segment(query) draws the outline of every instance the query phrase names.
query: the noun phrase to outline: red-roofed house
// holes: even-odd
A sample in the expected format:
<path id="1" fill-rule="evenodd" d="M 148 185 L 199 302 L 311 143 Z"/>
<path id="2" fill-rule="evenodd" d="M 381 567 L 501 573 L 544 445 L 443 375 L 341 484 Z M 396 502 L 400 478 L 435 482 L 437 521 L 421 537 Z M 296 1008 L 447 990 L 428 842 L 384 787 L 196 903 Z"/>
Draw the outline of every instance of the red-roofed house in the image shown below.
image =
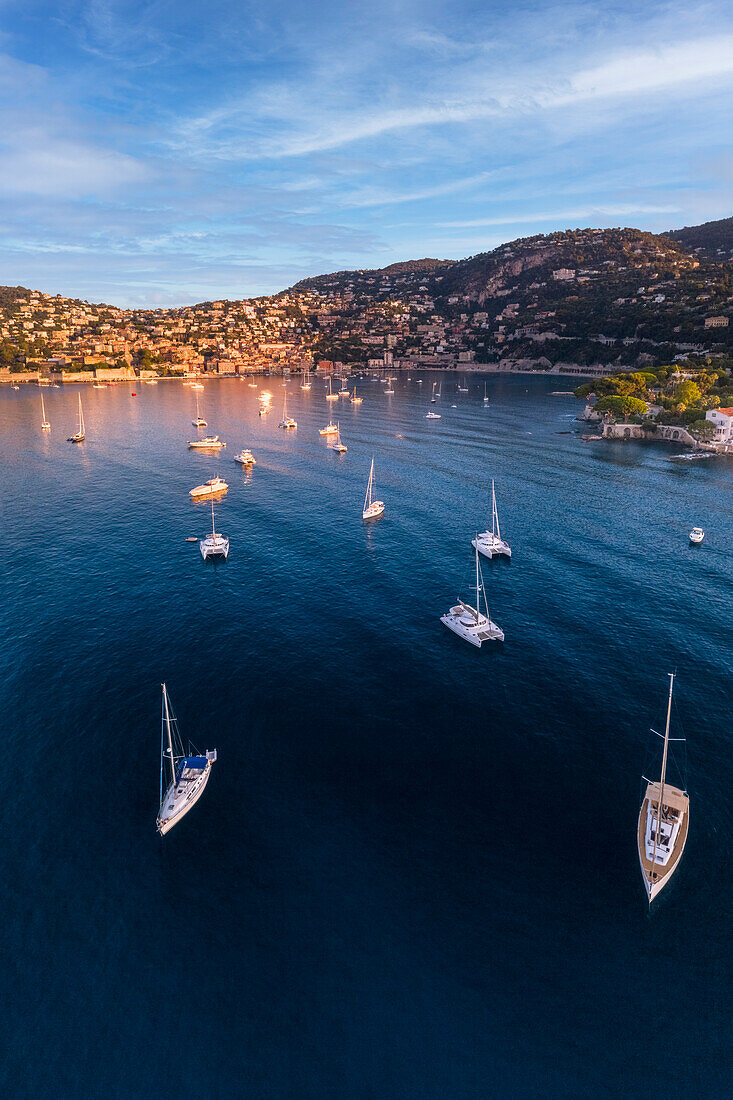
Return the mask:
<path id="1" fill-rule="evenodd" d="M 716 431 L 715 440 L 718 442 L 728 443 L 733 442 L 733 407 L 728 408 L 709 410 L 706 414 L 706 419 L 714 424 Z"/>

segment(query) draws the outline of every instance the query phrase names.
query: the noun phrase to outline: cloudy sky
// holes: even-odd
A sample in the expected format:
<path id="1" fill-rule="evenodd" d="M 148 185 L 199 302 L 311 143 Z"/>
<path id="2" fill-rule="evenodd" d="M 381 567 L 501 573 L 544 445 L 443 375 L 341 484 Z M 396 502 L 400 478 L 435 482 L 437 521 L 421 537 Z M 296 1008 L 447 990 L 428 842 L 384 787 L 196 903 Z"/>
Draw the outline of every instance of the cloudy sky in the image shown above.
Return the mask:
<path id="1" fill-rule="evenodd" d="M 239 0 L 0 0 L 0 281 L 118 304 L 180 304 L 215 297 L 241 297 L 278 290 L 308 274 L 424 256 L 461 257 L 516 237 L 574 226 L 631 225 L 655 231 L 733 214 L 733 6 L 729 3 L 588 2 L 340 0 L 251 2 Z"/>

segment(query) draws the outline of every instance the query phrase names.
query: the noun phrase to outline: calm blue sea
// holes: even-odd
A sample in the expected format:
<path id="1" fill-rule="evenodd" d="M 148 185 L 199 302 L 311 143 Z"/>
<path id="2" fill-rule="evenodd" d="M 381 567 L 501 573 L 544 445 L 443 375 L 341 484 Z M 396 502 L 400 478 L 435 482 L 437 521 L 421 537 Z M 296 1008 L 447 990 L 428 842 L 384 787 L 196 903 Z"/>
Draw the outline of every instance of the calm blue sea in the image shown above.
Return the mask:
<path id="1" fill-rule="evenodd" d="M 51 433 L 41 434 L 39 389 L 0 389 L 3 561 L 0 583 L 0 703 L 3 717 L 2 854 L 2 1092 L 13 1097 L 483 1098 L 487 1097 L 730 1096 L 732 1071 L 732 797 L 733 467 L 723 459 L 675 464 L 663 445 L 583 443 L 566 380 L 489 378 L 489 408 L 475 375 L 465 395 L 444 377 L 438 421 L 426 421 L 431 375 L 401 379 L 391 399 L 375 381 L 358 381 L 364 405 L 337 404 L 347 454 L 339 458 L 317 434 L 331 413 L 320 378 L 306 394 L 294 379 L 286 389 L 297 433 L 278 430 L 283 390 L 278 377 L 260 380 L 275 394 L 271 416 L 257 417 L 257 391 L 236 380 L 206 383 L 201 411 L 228 446 L 218 457 L 188 452 L 195 393 L 178 383 L 83 390 L 87 443 L 72 447 L 78 389 L 45 390 Z M 649 913 L 635 849 L 642 774 L 657 775 L 668 671 L 679 671 L 673 732 L 686 738 L 692 828 L 683 863 Z M 161 684 L 165 679 L 185 737 L 220 754 L 202 801 L 163 841 L 157 834 Z M 483 564 L 492 612 L 507 640 L 475 651 L 442 627 L 438 617 L 469 588 L 472 535 L 489 521 L 491 477 L 514 559 Z M 206 533 L 209 506 L 190 504 L 187 490 L 219 471 L 231 482 L 216 519 L 232 544 L 227 564 L 205 564 L 187 536 Z M 360 514 L 372 454 L 385 516 L 367 527 Z M 243 445 L 258 458 L 250 476 L 232 461 Z M 703 546 L 691 549 L 687 535 L 695 523 L 707 530 Z"/>

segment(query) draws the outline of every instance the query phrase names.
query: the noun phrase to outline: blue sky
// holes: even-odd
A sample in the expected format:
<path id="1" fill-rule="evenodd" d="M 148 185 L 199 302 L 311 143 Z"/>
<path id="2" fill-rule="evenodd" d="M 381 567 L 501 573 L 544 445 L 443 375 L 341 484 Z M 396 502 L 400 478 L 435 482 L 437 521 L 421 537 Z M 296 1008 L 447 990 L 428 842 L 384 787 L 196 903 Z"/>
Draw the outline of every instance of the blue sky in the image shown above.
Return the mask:
<path id="1" fill-rule="evenodd" d="M 0 281 L 125 305 L 163 305 L 272 292 L 310 274 L 424 256 L 460 258 L 519 236 L 583 225 L 631 225 L 655 231 L 733 214 L 733 7 L 728 3 L 660 3 L 392 2 L 334 3 L 161 0 L 0 0 Z"/>

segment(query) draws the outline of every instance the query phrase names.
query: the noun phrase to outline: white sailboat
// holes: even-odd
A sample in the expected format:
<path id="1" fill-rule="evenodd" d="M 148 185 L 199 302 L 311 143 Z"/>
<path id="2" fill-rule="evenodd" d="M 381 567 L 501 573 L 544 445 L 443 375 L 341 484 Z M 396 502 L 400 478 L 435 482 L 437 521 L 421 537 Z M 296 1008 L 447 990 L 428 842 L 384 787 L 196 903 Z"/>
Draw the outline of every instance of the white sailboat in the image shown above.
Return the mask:
<path id="1" fill-rule="evenodd" d="M 309 377 L 309 371 L 306 370 L 305 375 L 305 379 L 301 386 L 301 390 L 307 391 L 311 390 L 311 383 Z"/>
<path id="2" fill-rule="evenodd" d="M 351 404 L 359 405 L 363 402 L 363 398 L 357 395 L 356 388 L 355 384 L 351 397 Z"/>
<path id="3" fill-rule="evenodd" d="M 331 445 L 331 449 L 335 450 L 338 454 L 343 454 L 347 452 L 347 446 L 342 441 L 340 435 L 340 424 L 337 422 L 336 440 Z"/>
<path id="4" fill-rule="evenodd" d="M 666 783 L 666 778 L 672 698 L 675 674 L 671 672 L 660 782 L 648 781 L 638 820 L 637 841 L 640 864 L 649 903 L 666 885 L 679 864 L 687 840 L 689 820 L 689 797 L 687 792 Z"/>
<path id="5" fill-rule="evenodd" d="M 341 376 L 340 381 L 341 387 L 339 391 L 339 397 L 348 397 L 350 394 L 346 380 Z"/>
<path id="6" fill-rule="evenodd" d="M 476 581 L 475 586 L 475 608 L 459 599 L 457 604 L 441 617 L 441 622 L 460 637 L 477 647 L 481 647 L 484 641 L 495 640 L 504 641 L 504 632 L 490 618 L 483 579 L 480 567 L 478 550 L 475 550 Z M 484 597 L 485 613 L 480 612 L 480 595 L 483 590 Z"/>
<path id="7" fill-rule="evenodd" d="M 433 382 L 432 386 L 431 397 L 431 402 L 432 404 L 436 403 L 436 397 L 435 392 L 436 382 Z"/>
<path id="8" fill-rule="evenodd" d="M 156 825 L 159 833 L 164 836 L 195 804 L 201 796 L 209 779 L 212 764 L 217 760 L 217 750 L 206 751 L 204 755 L 194 755 L 191 751 L 192 747 L 189 742 L 189 755 L 184 754 L 177 721 L 170 704 L 165 683 L 162 689 L 160 804 Z M 164 794 L 164 778 L 169 767 L 170 780 Z"/>
<path id="9" fill-rule="evenodd" d="M 222 535 L 215 530 L 214 504 L 212 496 L 211 504 L 212 524 L 212 532 L 199 542 L 201 555 L 205 562 L 210 557 L 214 558 L 219 557 L 228 558 L 229 546 L 229 538 Z"/>
<path id="10" fill-rule="evenodd" d="M 382 501 L 373 499 L 373 494 L 375 486 L 374 479 L 374 458 L 372 458 L 369 478 L 364 503 L 362 516 L 364 521 L 376 518 L 382 515 L 386 506 Z"/>
<path id="11" fill-rule="evenodd" d="M 81 397 L 79 393 L 79 409 L 78 407 L 79 419 L 78 430 L 73 436 L 68 438 L 68 441 L 76 443 L 82 443 L 85 439 L 85 431 Z"/>
<path id="12" fill-rule="evenodd" d="M 330 421 L 325 427 L 319 430 L 319 435 L 324 436 L 335 435 L 338 431 L 338 425 Z"/>
<path id="13" fill-rule="evenodd" d="M 387 395 L 393 395 L 395 391 L 392 386 L 394 379 L 388 376 L 386 379 L 387 385 L 383 392 Z"/>
<path id="14" fill-rule="evenodd" d="M 494 556 L 503 555 L 511 558 L 512 552 L 508 543 L 501 538 L 495 490 L 494 479 L 492 479 L 492 526 L 490 530 L 477 535 L 472 544 L 481 554 L 490 559 Z"/>
<path id="15" fill-rule="evenodd" d="M 207 426 L 207 421 L 200 415 L 199 402 L 199 396 L 197 392 L 196 397 L 196 416 L 192 422 L 193 426 L 202 427 Z"/>
<path id="16" fill-rule="evenodd" d="M 466 384 L 465 377 L 457 387 L 457 392 L 465 393 L 469 393 L 469 388 Z"/>
<path id="17" fill-rule="evenodd" d="M 329 391 L 326 397 L 326 401 L 338 401 L 338 394 L 334 394 L 332 391 L 332 381 L 330 376 L 328 377 Z"/>
<path id="18" fill-rule="evenodd" d="M 487 388 L 487 384 L 485 381 L 484 388 L 483 404 L 488 404 Z"/>
<path id="19" fill-rule="evenodd" d="M 42 413 L 42 421 L 41 426 L 43 430 L 50 430 L 51 425 L 48 421 L 46 416 L 43 395 L 41 395 Z"/>
<path id="20" fill-rule="evenodd" d="M 283 418 L 279 424 L 279 427 L 287 430 L 292 429 L 297 429 L 297 423 L 294 418 L 288 416 L 286 409 L 286 393 L 284 394 L 283 413 Z"/>

